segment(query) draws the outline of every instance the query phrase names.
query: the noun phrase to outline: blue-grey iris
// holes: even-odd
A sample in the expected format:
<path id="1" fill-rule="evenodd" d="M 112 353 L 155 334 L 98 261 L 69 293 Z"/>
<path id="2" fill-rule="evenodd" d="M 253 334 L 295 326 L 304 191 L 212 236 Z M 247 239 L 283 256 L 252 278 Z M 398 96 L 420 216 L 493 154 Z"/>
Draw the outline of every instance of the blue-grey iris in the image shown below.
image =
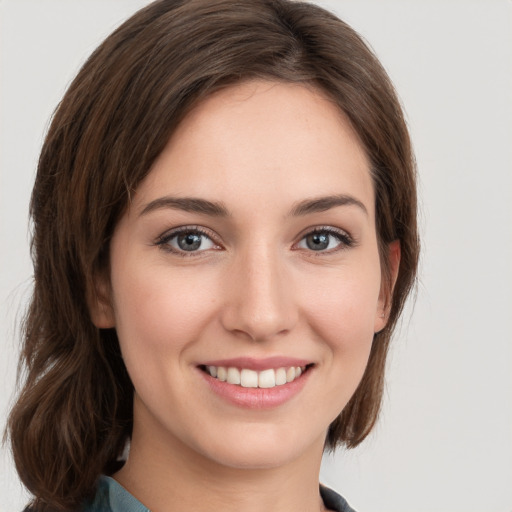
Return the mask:
<path id="1" fill-rule="evenodd" d="M 329 244 L 329 234 L 325 233 L 312 233 L 306 237 L 306 244 L 308 248 L 315 251 L 322 250 L 326 249 Z"/>
<path id="2" fill-rule="evenodd" d="M 193 251 L 199 249 L 201 245 L 202 239 L 202 235 L 195 233 L 186 233 L 177 237 L 177 243 L 180 249 L 187 251 Z"/>

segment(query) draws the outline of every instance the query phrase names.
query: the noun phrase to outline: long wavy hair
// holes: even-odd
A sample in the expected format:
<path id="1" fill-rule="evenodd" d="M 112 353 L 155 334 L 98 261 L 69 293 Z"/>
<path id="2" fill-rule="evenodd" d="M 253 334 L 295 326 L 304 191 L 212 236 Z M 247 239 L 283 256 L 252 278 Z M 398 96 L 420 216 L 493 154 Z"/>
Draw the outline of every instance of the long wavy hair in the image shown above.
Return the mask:
<path id="1" fill-rule="evenodd" d="M 7 424 L 15 462 L 20 478 L 34 496 L 33 511 L 74 510 L 93 493 L 98 475 L 113 473 L 132 429 L 133 387 L 122 360 L 115 329 L 96 329 L 91 320 L 88 306 L 95 296 L 97 276 L 109 274 L 109 243 L 116 225 L 137 189 L 180 122 L 195 105 L 215 91 L 246 80 L 257 79 L 312 85 L 322 91 L 345 113 L 359 137 L 370 162 L 376 202 L 376 222 L 383 277 L 389 288 L 389 320 L 385 329 L 375 335 L 366 371 L 352 399 L 329 428 L 325 446 L 356 446 L 369 434 L 377 419 L 382 397 L 385 362 L 391 335 L 415 279 L 419 249 L 416 218 L 415 162 L 403 113 L 392 84 L 376 57 L 356 32 L 330 12 L 311 4 L 287 0 L 158 0 L 135 14 L 101 44 L 74 79 L 54 114 L 40 156 L 30 207 L 33 230 L 34 291 L 24 323 L 20 373 L 24 382 Z M 401 258 L 397 281 L 391 294 L 387 243 L 400 240 Z"/>

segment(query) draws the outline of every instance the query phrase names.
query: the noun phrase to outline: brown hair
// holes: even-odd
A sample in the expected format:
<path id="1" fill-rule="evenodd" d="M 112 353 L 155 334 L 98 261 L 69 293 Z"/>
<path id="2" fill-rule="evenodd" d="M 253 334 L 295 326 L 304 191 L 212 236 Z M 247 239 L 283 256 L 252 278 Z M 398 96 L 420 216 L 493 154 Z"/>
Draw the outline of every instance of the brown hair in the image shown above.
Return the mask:
<path id="1" fill-rule="evenodd" d="M 132 384 L 123 363 L 115 330 L 98 330 L 90 320 L 88 300 L 95 295 L 94 279 L 100 274 L 108 275 L 109 240 L 137 185 L 144 178 L 181 120 L 197 102 L 219 89 L 244 80 L 259 79 L 310 84 L 322 91 L 345 112 L 360 138 L 371 163 L 376 199 L 376 222 L 384 278 L 390 280 L 386 244 L 399 239 L 401 246 L 401 261 L 386 328 L 375 335 L 367 369 L 353 397 L 329 429 L 326 445 L 331 448 L 340 443 L 353 448 L 367 436 L 377 419 L 382 396 L 385 361 L 390 337 L 415 278 L 419 247 L 416 223 L 415 165 L 401 107 L 384 69 L 359 36 L 346 24 L 327 11 L 310 4 L 286 0 L 159 0 L 142 9 L 110 35 L 85 63 L 56 110 L 41 153 L 30 209 L 33 226 L 34 293 L 25 321 L 21 365 L 26 371 L 25 383 L 8 423 L 15 463 L 22 481 L 35 496 L 34 510 L 72 510 L 93 493 L 98 474 L 112 472 L 132 429 Z"/>

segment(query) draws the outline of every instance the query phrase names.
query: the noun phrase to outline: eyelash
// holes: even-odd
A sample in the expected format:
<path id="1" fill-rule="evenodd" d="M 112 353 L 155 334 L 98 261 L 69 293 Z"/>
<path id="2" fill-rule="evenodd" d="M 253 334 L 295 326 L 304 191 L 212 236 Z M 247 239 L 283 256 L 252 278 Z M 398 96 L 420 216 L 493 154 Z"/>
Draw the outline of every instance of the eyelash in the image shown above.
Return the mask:
<path id="1" fill-rule="evenodd" d="M 185 226 L 173 229 L 159 236 L 155 243 L 161 250 L 183 257 L 197 257 L 210 249 L 206 249 L 199 251 L 192 251 L 178 250 L 170 245 L 169 242 L 181 234 L 194 234 L 203 236 L 210 240 L 218 249 L 221 245 L 216 240 L 212 232 L 199 226 Z M 339 251 L 348 249 L 356 245 L 355 240 L 345 231 L 328 226 L 314 228 L 308 231 L 301 236 L 299 241 L 294 246 L 293 250 L 301 250 L 295 247 L 309 236 L 316 234 L 327 234 L 335 238 L 340 244 L 333 249 L 316 251 L 311 249 L 307 251 L 317 256 L 334 253 Z"/>
<path id="2" fill-rule="evenodd" d="M 176 228 L 161 235 L 155 243 L 161 250 L 183 257 L 195 257 L 206 251 L 190 251 L 178 250 L 172 247 L 169 243 L 171 240 L 182 234 L 194 234 L 202 236 L 212 241 L 212 243 L 218 247 L 221 246 L 215 240 L 213 233 L 199 226 L 184 226 L 182 227 Z"/>
<path id="3" fill-rule="evenodd" d="M 330 226 L 323 226 L 319 227 L 316 227 L 308 231 L 301 236 L 299 243 L 306 239 L 306 237 L 316 234 L 327 234 L 335 238 L 339 243 L 339 245 L 333 249 L 317 251 L 311 250 L 307 251 L 316 256 L 320 256 L 334 253 L 354 247 L 356 245 L 356 241 L 346 231 Z"/>

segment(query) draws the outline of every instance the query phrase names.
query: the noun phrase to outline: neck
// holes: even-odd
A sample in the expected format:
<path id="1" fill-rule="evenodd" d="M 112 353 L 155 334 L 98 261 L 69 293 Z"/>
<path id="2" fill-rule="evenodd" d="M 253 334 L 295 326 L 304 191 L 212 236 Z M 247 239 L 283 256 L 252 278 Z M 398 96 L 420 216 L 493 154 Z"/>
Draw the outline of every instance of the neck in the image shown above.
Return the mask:
<path id="1" fill-rule="evenodd" d="M 323 438 L 303 452 L 297 459 L 281 464 L 270 464 L 264 468 L 238 467 L 229 467 L 198 453 L 175 438 L 154 436 L 146 437 L 143 431 L 134 427 L 129 458 L 123 468 L 113 477 L 152 512 L 171 512 L 182 510 L 198 512 L 216 510 L 227 512 L 262 512 L 287 512 L 291 510 L 317 512 L 324 509 L 319 493 L 319 476 L 323 445 Z"/>

